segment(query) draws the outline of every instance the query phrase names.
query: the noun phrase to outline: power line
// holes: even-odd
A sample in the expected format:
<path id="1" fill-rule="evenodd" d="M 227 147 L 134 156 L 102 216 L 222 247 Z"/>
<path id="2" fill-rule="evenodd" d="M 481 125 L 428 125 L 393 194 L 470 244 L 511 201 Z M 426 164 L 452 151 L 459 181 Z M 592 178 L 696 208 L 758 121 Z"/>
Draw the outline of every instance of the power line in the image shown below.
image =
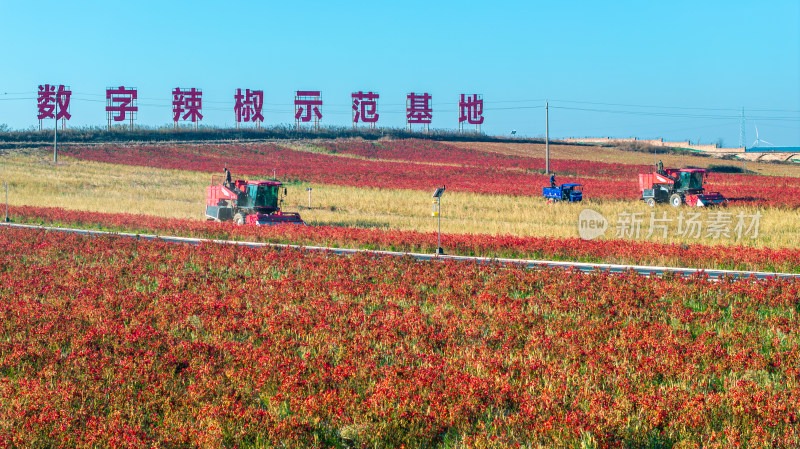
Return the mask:
<path id="1" fill-rule="evenodd" d="M 631 115 L 654 116 L 667 117 L 691 118 L 721 120 L 739 120 L 739 115 L 721 115 L 701 114 L 658 112 L 636 111 L 590 108 L 580 108 L 560 106 L 552 106 L 552 108 L 557 109 L 609 113 Z M 800 121 L 800 117 L 785 117 L 753 116 L 749 119 L 786 121 Z"/>

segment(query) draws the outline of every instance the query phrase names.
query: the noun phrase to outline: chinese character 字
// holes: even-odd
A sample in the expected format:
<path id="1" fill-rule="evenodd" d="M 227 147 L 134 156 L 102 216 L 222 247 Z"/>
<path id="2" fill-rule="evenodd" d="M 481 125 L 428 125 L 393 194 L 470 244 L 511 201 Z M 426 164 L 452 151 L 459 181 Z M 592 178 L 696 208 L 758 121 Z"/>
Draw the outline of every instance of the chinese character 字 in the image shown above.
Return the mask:
<path id="1" fill-rule="evenodd" d="M 417 94 L 413 92 L 407 95 L 406 110 L 407 108 L 407 124 L 430 124 L 432 120 L 432 114 L 431 95 L 427 93 Z"/>
<path id="2" fill-rule="evenodd" d="M 366 123 L 373 124 L 378 121 L 379 115 L 377 112 L 377 101 L 380 94 L 371 92 L 365 93 L 360 91 L 351 95 L 352 99 L 353 121 L 354 127 L 360 121 Z"/>
<path id="3" fill-rule="evenodd" d="M 319 107 L 323 104 L 320 95 L 320 91 L 296 91 L 295 106 L 295 115 L 296 125 L 299 125 L 299 122 L 308 122 L 312 121 L 312 111 L 314 114 L 314 123 L 317 124 L 322 117 Z"/>
<path id="4" fill-rule="evenodd" d="M 175 88 L 172 93 L 173 95 L 173 119 L 175 122 L 189 118 L 193 123 L 202 120 L 203 116 L 201 112 L 202 108 L 202 90 L 194 88 L 186 89 Z M 182 112 L 183 116 L 181 117 Z"/>
<path id="5" fill-rule="evenodd" d="M 133 105 L 137 97 L 137 90 L 133 88 L 127 88 L 121 86 L 118 88 L 108 88 L 106 91 L 106 102 L 107 100 L 106 110 L 109 115 L 109 123 L 113 118 L 113 121 L 121 122 L 126 120 L 126 113 L 131 113 L 130 119 L 133 120 L 133 113 L 138 111 L 138 106 Z"/>
<path id="6" fill-rule="evenodd" d="M 235 114 L 237 123 L 243 122 L 263 122 L 264 118 L 262 114 L 263 102 L 263 91 L 246 89 L 243 95 L 241 89 L 237 89 L 236 93 L 234 97 L 235 101 Z"/>
<path id="7" fill-rule="evenodd" d="M 72 92 L 63 85 L 53 85 L 46 84 L 38 86 L 37 104 L 38 110 L 37 118 L 40 120 L 47 118 L 64 119 L 68 120 L 72 117 L 69 111 L 69 106 Z"/>
<path id="8" fill-rule="evenodd" d="M 459 104 L 459 124 L 461 125 L 465 121 L 470 124 L 480 125 L 484 122 L 483 111 L 483 99 L 477 94 L 469 96 L 461 93 Z"/>

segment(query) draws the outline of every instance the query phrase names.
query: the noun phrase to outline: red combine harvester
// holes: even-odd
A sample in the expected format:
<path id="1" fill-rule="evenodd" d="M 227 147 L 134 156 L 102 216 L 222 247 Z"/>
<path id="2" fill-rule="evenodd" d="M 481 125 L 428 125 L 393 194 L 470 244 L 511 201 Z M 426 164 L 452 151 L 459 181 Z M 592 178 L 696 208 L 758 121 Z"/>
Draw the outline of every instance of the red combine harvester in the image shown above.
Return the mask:
<path id="1" fill-rule="evenodd" d="M 280 205 L 283 201 L 281 194 L 286 195 L 286 190 L 281 182 L 275 181 L 248 181 L 242 180 L 230 181 L 229 171 L 226 177 L 216 175 L 212 176 L 211 185 L 207 187 L 207 195 L 206 216 L 209 221 L 228 221 L 232 220 L 237 224 L 269 225 L 283 223 L 305 224 L 298 213 L 286 213 L 281 211 Z"/>
<path id="2" fill-rule="evenodd" d="M 700 207 L 720 204 L 727 200 L 718 192 L 705 192 L 704 185 L 704 176 L 708 171 L 704 169 L 664 169 L 659 165 L 654 173 L 639 174 L 639 184 L 642 200 L 652 207 L 657 203 L 668 202 L 674 207 L 678 207 L 683 204 Z"/>

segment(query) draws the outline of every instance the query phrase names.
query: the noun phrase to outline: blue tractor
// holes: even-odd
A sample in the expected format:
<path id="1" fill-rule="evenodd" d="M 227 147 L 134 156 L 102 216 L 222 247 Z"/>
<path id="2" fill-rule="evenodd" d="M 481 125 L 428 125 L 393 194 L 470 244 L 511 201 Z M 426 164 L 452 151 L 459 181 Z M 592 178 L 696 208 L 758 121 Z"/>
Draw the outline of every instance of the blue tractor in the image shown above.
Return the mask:
<path id="1" fill-rule="evenodd" d="M 581 184 L 575 183 L 567 183 L 554 187 L 547 187 L 543 188 L 543 198 L 554 201 L 559 201 L 578 202 L 582 201 L 582 195 Z"/>

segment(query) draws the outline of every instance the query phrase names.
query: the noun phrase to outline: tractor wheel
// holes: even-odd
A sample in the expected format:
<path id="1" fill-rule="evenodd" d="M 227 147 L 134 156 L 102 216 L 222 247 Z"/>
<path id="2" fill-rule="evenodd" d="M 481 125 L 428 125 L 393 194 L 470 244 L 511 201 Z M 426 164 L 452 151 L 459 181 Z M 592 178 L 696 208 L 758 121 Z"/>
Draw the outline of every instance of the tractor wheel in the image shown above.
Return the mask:
<path id="1" fill-rule="evenodd" d="M 683 200 L 679 194 L 675 193 L 670 196 L 670 204 L 674 207 L 680 207 L 683 201 Z"/>
<path id="2" fill-rule="evenodd" d="M 654 207 L 656 204 L 656 200 L 655 202 L 654 198 L 649 198 L 646 200 L 646 204 L 651 207 Z"/>
<path id="3" fill-rule="evenodd" d="M 239 213 L 238 213 L 234 216 L 234 220 L 235 224 L 239 225 L 243 225 L 245 221 L 245 218 L 243 214 Z"/>

